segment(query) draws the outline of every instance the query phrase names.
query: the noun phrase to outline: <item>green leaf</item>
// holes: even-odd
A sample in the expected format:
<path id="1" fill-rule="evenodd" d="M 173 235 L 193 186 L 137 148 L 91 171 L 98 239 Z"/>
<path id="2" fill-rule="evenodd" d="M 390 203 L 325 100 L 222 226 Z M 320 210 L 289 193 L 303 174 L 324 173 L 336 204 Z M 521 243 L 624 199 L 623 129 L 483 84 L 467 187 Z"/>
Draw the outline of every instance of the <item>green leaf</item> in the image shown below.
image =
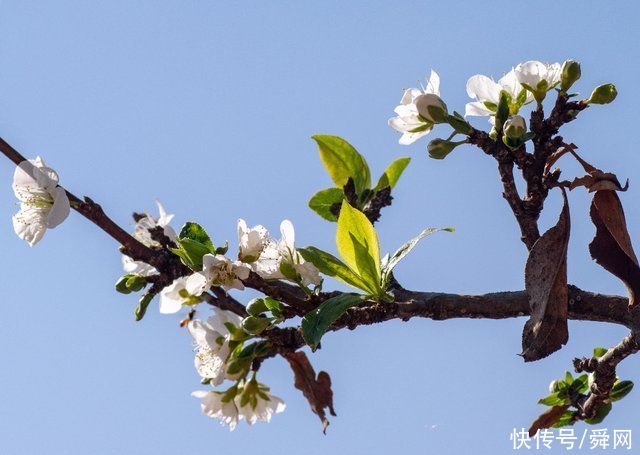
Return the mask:
<path id="1" fill-rule="evenodd" d="M 255 298 L 248 303 L 246 307 L 247 313 L 252 316 L 259 316 L 263 313 L 267 311 L 267 307 L 263 298 Z"/>
<path id="2" fill-rule="evenodd" d="M 609 398 L 612 402 L 618 401 L 625 397 L 633 388 L 634 385 L 632 381 L 624 380 L 626 381 L 620 381 L 615 383 L 610 393 Z"/>
<path id="3" fill-rule="evenodd" d="M 270 297 L 265 297 L 264 299 L 264 303 L 267 308 L 271 312 L 274 317 L 282 317 L 283 313 L 283 305 L 278 301 Z"/>
<path id="4" fill-rule="evenodd" d="M 130 278 L 135 275 L 129 274 L 127 274 L 118 279 L 118 280 L 115 285 L 115 287 L 116 291 L 125 294 L 130 294 L 132 291 L 128 288 L 126 284 L 129 278 Z"/>
<path id="5" fill-rule="evenodd" d="M 283 276 L 295 282 L 299 280 L 298 273 L 292 264 L 285 262 L 281 262 L 279 268 L 279 269 Z"/>
<path id="6" fill-rule="evenodd" d="M 205 246 L 209 251 L 207 252 L 213 253 L 215 252 L 215 248 L 210 238 L 206 232 L 204 228 L 197 223 L 193 222 L 187 222 L 182 228 L 178 236 L 180 240 L 189 239 L 193 241 L 197 242 Z"/>
<path id="7" fill-rule="evenodd" d="M 404 171 L 410 162 L 411 158 L 409 157 L 403 157 L 397 159 L 390 164 L 380 178 L 374 189 L 374 190 L 378 191 L 388 186 L 394 188 L 397 182 Z"/>
<path id="8" fill-rule="evenodd" d="M 353 178 L 358 194 L 370 186 L 371 182 L 370 171 L 365 159 L 356 149 L 343 139 L 337 136 L 323 135 L 314 135 L 312 137 L 318 145 L 321 159 L 330 176 L 338 188 L 342 188 L 346 184 L 349 177 Z"/>
<path id="9" fill-rule="evenodd" d="M 308 206 L 319 215 L 326 220 L 334 222 L 339 218 L 331 212 L 331 208 L 336 204 L 341 204 L 344 199 L 344 193 L 342 189 L 334 187 L 322 190 L 313 195 L 309 201 Z"/>
<path id="10" fill-rule="evenodd" d="M 559 406 L 567 404 L 568 399 L 566 393 L 555 392 L 540 400 L 539 399 L 538 404 L 549 406 Z"/>
<path id="11" fill-rule="evenodd" d="M 564 381 L 569 385 L 571 385 L 572 384 L 574 380 L 570 372 L 568 370 L 565 375 L 565 377 Z"/>
<path id="12" fill-rule="evenodd" d="M 601 357 L 608 352 L 608 349 L 603 347 L 595 347 L 593 353 L 594 357 L 598 358 Z"/>
<path id="13" fill-rule="evenodd" d="M 242 320 L 242 327 L 248 332 L 255 335 L 259 335 L 261 333 L 270 326 L 273 320 L 272 318 L 251 316 L 248 316 Z"/>
<path id="14" fill-rule="evenodd" d="M 612 409 L 612 405 L 609 401 L 601 404 L 593 418 L 584 420 L 585 423 L 592 425 L 598 424 L 602 422 Z"/>
<path id="15" fill-rule="evenodd" d="M 183 239 L 176 240 L 178 247 L 177 249 L 171 249 L 172 252 L 180 257 L 185 263 L 188 266 L 195 270 L 202 270 L 202 259 L 205 254 L 211 254 L 212 252 L 208 246 L 190 238 L 185 238 Z"/>
<path id="16" fill-rule="evenodd" d="M 390 275 L 395 266 L 416 246 L 421 239 L 428 235 L 441 230 L 449 232 L 453 232 L 455 228 L 449 227 L 443 228 L 429 228 L 424 230 L 417 236 L 413 238 L 400 247 L 388 260 L 385 260 L 385 266 L 382 271 L 383 281 L 383 288 L 386 288 Z"/>
<path id="17" fill-rule="evenodd" d="M 560 418 L 552 427 L 555 428 L 561 428 L 561 427 L 573 425 L 575 423 L 572 418 L 573 413 L 574 412 L 566 409 Z"/>
<path id="18" fill-rule="evenodd" d="M 341 295 L 328 299 L 315 309 L 303 317 L 301 324 L 303 338 L 310 347 L 315 351 L 322 337 L 331 324 L 346 312 L 351 307 L 362 301 L 363 296 L 355 294 L 341 294 Z"/>
<path id="19" fill-rule="evenodd" d="M 510 111 L 509 107 L 510 101 L 510 96 L 504 89 L 500 93 L 500 97 L 499 102 L 497 108 L 495 119 L 495 128 L 499 134 L 502 130 L 504 122 L 506 121 L 509 115 Z"/>
<path id="20" fill-rule="evenodd" d="M 126 281 L 126 286 L 129 290 L 133 292 L 137 292 L 141 290 L 145 287 L 147 283 L 144 277 L 139 275 L 131 275 Z"/>
<path id="21" fill-rule="evenodd" d="M 146 313 L 148 307 L 154 296 L 153 294 L 147 293 L 139 300 L 139 306 L 135 309 L 134 313 L 136 321 L 140 321 Z"/>
<path id="22" fill-rule="evenodd" d="M 371 287 L 357 274 L 339 259 L 334 256 L 315 247 L 310 246 L 305 248 L 296 248 L 305 260 L 314 264 L 318 269 L 323 274 L 337 279 L 348 285 L 364 291 L 369 294 L 375 293 L 376 289 Z"/>
<path id="23" fill-rule="evenodd" d="M 117 281 L 115 287 L 117 291 L 124 294 L 128 294 L 142 290 L 147 284 L 146 280 L 143 276 L 139 275 L 131 274 L 125 274 Z"/>
<path id="24" fill-rule="evenodd" d="M 380 249 L 377 234 L 372 224 L 363 213 L 351 206 L 347 201 L 343 201 L 338 222 L 336 238 L 338 252 L 345 263 L 363 279 L 370 289 L 376 289 L 376 295 L 382 294 L 381 288 Z"/>
<path id="25" fill-rule="evenodd" d="M 570 387 L 570 388 L 578 393 L 586 393 L 589 387 L 588 375 L 587 374 L 583 374 L 574 379 L 574 380 Z"/>

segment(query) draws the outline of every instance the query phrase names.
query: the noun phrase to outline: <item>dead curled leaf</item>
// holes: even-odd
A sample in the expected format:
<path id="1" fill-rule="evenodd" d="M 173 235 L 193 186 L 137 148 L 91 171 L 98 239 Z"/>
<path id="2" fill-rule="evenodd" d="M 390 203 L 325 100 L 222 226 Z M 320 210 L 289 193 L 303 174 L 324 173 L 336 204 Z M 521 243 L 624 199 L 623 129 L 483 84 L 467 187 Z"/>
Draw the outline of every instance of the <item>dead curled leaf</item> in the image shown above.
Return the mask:
<path id="1" fill-rule="evenodd" d="M 525 323 L 522 340 L 523 352 L 520 354 L 526 362 L 538 360 L 545 357 L 558 350 L 568 341 L 568 330 L 567 326 L 568 310 L 567 266 L 567 249 L 570 233 L 570 215 L 566 194 L 563 189 L 564 205 L 556 225 L 552 227 L 539 238 L 531 249 L 525 268 L 525 284 L 529 299 L 531 314 L 530 319 Z"/>
<path id="2" fill-rule="evenodd" d="M 544 173 L 547 174 L 554 163 L 568 152 L 580 163 L 587 174 L 581 177 L 575 178 L 572 182 L 568 183 L 568 188 L 572 190 L 578 187 L 585 187 L 589 192 L 593 192 L 601 190 L 627 191 L 629 183 L 628 180 L 624 186 L 621 185 L 616 175 L 612 173 L 603 171 L 594 167 L 581 158 L 575 151 L 578 147 L 573 144 L 568 145 L 552 154 L 547 160 Z"/>
<path id="3" fill-rule="evenodd" d="M 609 190 L 600 190 L 595 193 L 593 199 L 590 210 L 590 216 L 596 228 L 596 233 L 593 240 L 589 245 L 589 250 L 593 259 L 601 266 L 624 282 L 629 294 L 629 306 L 634 307 L 637 303 L 637 297 L 640 293 L 640 269 L 637 258 L 633 249 L 626 225 L 626 221 L 622 205 L 616 192 Z"/>
<path id="4" fill-rule="evenodd" d="M 315 371 L 304 352 L 299 351 L 293 353 L 287 354 L 286 358 L 290 365 L 294 373 L 295 379 L 295 387 L 302 391 L 309 403 L 313 412 L 319 416 L 323 426 L 323 432 L 325 432 L 329 422 L 326 417 L 325 408 L 328 408 L 331 415 L 336 416 L 333 406 L 333 393 L 331 389 L 331 379 L 327 372 L 322 371 L 316 376 Z"/>
<path id="5" fill-rule="evenodd" d="M 560 420 L 563 414 L 570 406 L 553 406 L 541 414 L 532 424 L 528 431 L 530 437 L 534 437 L 537 432 L 541 429 L 551 428 L 552 426 Z"/>

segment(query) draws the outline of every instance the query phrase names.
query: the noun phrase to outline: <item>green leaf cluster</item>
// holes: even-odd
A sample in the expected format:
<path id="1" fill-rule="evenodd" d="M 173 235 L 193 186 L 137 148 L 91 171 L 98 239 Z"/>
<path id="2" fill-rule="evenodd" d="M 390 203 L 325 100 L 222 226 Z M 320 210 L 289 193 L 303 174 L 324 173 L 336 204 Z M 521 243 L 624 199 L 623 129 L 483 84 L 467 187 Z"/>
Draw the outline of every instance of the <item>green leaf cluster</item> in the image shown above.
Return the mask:
<path id="1" fill-rule="evenodd" d="M 247 311 L 250 315 L 242 320 L 242 327 L 251 334 L 258 335 L 264 331 L 272 328 L 284 320 L 283 305 L 278 301 L 269 297 L 257 298 L 251 301 L 247 306 Z"/>
<path id="2" fill-rule="evenodd" d="M 331 178 L 336 186 L 319 191 L 309 200 L 309 207 L 326 220 L 335 222 L 338 218 L 337 210 L 345 199 L 344 187 L 351 178 L 355 187 L 355 200 L 349 200 L 357 208 L 362 209 L 373 199 L 378 192 L 388 187 L 393 189 L 410 161 L 409 157 L 398 158 L 389 165 L 372 189 L 371 174 L 370 169 L 365 159 L 353 146 L 343 139 L 337 136 L 323 135 L 312 135 L 318 146 L 320 157 Z"/>
<path id="3" fill-rule="evenodd" d="M 204 228 L 197 223 L 193 222 L 187 222 L 182 228 L 178 236 L 175 240 L 176 247 L 170 250 L 179 257 L 184 264 L 192 269 L 197 271 L 202 269 L 202 259 L 205 254 L 225 254 L 228 248 L 227 243 L 222 247 L 216 248 Z"/>
<path id="4" fill-rule="evenodd" d="M 267 354 L 269 349 L 269 343 L 265 341 L 259 341 L 247 344 L 245 342 L 249 336 L 241 329 L 235 329 L 243 333 L 238 337 L 242 340 L 235 339 L 229 341 L 231 352 L 227 360 L 227 373 L 230 375 L 236 375 L 245 376 L 251 365 L 254 360 Z"/>
<path id="5" fill-rule="evenodd" d="M 352 306 L 365 299 L 380 301 L 387 301 L 392 298 L 386 292 L 395 266 L 412 250 L 423 237 L 440 229 L 427 229 L 403 245 L 392 255 L 387 255 L 381 259 L 378 236 L 372 224 L 363 213 L 350 205 L 347 201 L 343 200 L 337 225 L 336 241 L 339 258 L 315 247 L 298 248 L 298 250 L 305 260 L 311 262 L 324 274 L 337 279 L 350 286 L 363 291 L 366 295 L 344 294 L 327 300 L 303 318 L 302 323 L 303 337 L 312 348 L 316 347 L 324 333 L 333 322 Z M 452 231 L 452 227 L 443 230 Z"/>
<path id="6" fill-rule="evenodd" d="M 140 275 L 130 274 L 126 274 L 119 278 L 115 285 L 115 290 L 123 294 L 129 294 L 132 292 L 137 292 L 141 290 L 145 287 L 147 283 L 145 278 Z"/>
<path id="7" fill-rule="evenodd" d="M 565 377 L 561 380 L 557 380 L 553 382 L 553 391 L 547 396 L 539 400 L 538 403 L 544 405 L 552 407 L 557 406 L 575 406 L 575 403 L 580 396 L 585 396 L 589 391 L 589 375 L 583 374 L 574 379 L 570 372 L 566 372 Z M 620 400 L 630 393 L 633 387 L 633 382 L 616 380 L 616 381 L 608 397 L 598 408 L 593 418 L 583 420 L 588 424 L 594 425 L 602 422 L 612 409 L 612 403 Z M 573 415 L 574 411 L 567 409 L 553 426 L 554 428 L 558 428 L 574 424 Z M 607 350 L 604 348 L 594 348 L 594 357 L 601 357 Z"/>
<path id="8" fill-rule="evenodd" d="M 370 297 L 376 300 L 383 300 L 387 299 L 386 292 L 393 269 L 417 244 L 425 236 L 439 230 L 453 231 L 453 228 L 435 229 L 427 229 L 403 245 L 392 255 L 388 255 L 381 259 L 379 241 L 374 227 L 364 214 L 343 200 L 338 221 L 336 237 L 337 249 L 341 259 L 314 247 L 299 248 L 298 250 L 305 260 L 311 262 L 324 274 L 337 279 L 348 285 L 363 291 Z"/>

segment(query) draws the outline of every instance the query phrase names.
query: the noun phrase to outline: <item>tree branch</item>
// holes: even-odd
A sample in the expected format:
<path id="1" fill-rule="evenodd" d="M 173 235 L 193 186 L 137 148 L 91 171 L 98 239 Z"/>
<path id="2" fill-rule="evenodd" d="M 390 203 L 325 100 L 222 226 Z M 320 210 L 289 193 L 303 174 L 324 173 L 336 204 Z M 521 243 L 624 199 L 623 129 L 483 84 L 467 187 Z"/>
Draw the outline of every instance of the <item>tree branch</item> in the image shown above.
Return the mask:
<path id="1" fill-rule="evenodd" d="M 369 325 L 395 319 L 406 321 L 416 317 L 438 320 L 459 319 L 502 319 L 529 316 L 530 308 L 526 291 L 517 291 L 490 293 L 481 295 L 467 295 L 433 292 L 418 292 L 401 289 L 394 292 L 394 302 L 381 304 L 375 303 L 365 306 L 350 309 L 329 328 L 330 332 L 347 328 L 351 330 L 363 325 Z M 640 327 L 640 313 L 630 312 L 628 308 L 628 299 L 620 296 L 605 295 L 582 290 L 574 286 L 570 286 L 569 299 L 569 319 L 611 323 L 625 326 L 634 330 Z M 305 345 L 300 330 L 295 328 L 272 329 L 263 335 L 275 345 L 274 354 L 294 351 Z"/>

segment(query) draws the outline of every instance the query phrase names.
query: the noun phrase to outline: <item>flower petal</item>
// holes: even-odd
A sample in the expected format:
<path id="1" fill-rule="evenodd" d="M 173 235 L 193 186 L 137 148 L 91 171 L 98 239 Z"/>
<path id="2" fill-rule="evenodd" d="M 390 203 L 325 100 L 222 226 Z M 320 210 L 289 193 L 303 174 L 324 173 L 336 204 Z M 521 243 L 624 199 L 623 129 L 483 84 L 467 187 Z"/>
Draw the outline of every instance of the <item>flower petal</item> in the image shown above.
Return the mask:
<path id="1" fill-rule="evenodd" d="M 466 87 L 467 93 L 469 97 L 477 99 L 479 101 L 489 101 L 496 104 L 499 102 L 500 86 L 491 79 L 483 75 L 475 75 L 468 79 Z"/>
<path id="2" fill-rule="evenodd" d="M 471 102 L 466 104 L 465 109 L 465 116 L 480 116 L 493 115 L 494 113 L 489 109 L 481 102 Z"/>
<path id="3" fill-rule="evenodd" d="M 70 203 L 66 192 L 63 187 L 58 186 L 53 189 L 52 194 L 54 202 L 46 218 L 46 224 L 48 228 L 54 228 L 63 222 L 68 216 L 70 212 Z"/>

